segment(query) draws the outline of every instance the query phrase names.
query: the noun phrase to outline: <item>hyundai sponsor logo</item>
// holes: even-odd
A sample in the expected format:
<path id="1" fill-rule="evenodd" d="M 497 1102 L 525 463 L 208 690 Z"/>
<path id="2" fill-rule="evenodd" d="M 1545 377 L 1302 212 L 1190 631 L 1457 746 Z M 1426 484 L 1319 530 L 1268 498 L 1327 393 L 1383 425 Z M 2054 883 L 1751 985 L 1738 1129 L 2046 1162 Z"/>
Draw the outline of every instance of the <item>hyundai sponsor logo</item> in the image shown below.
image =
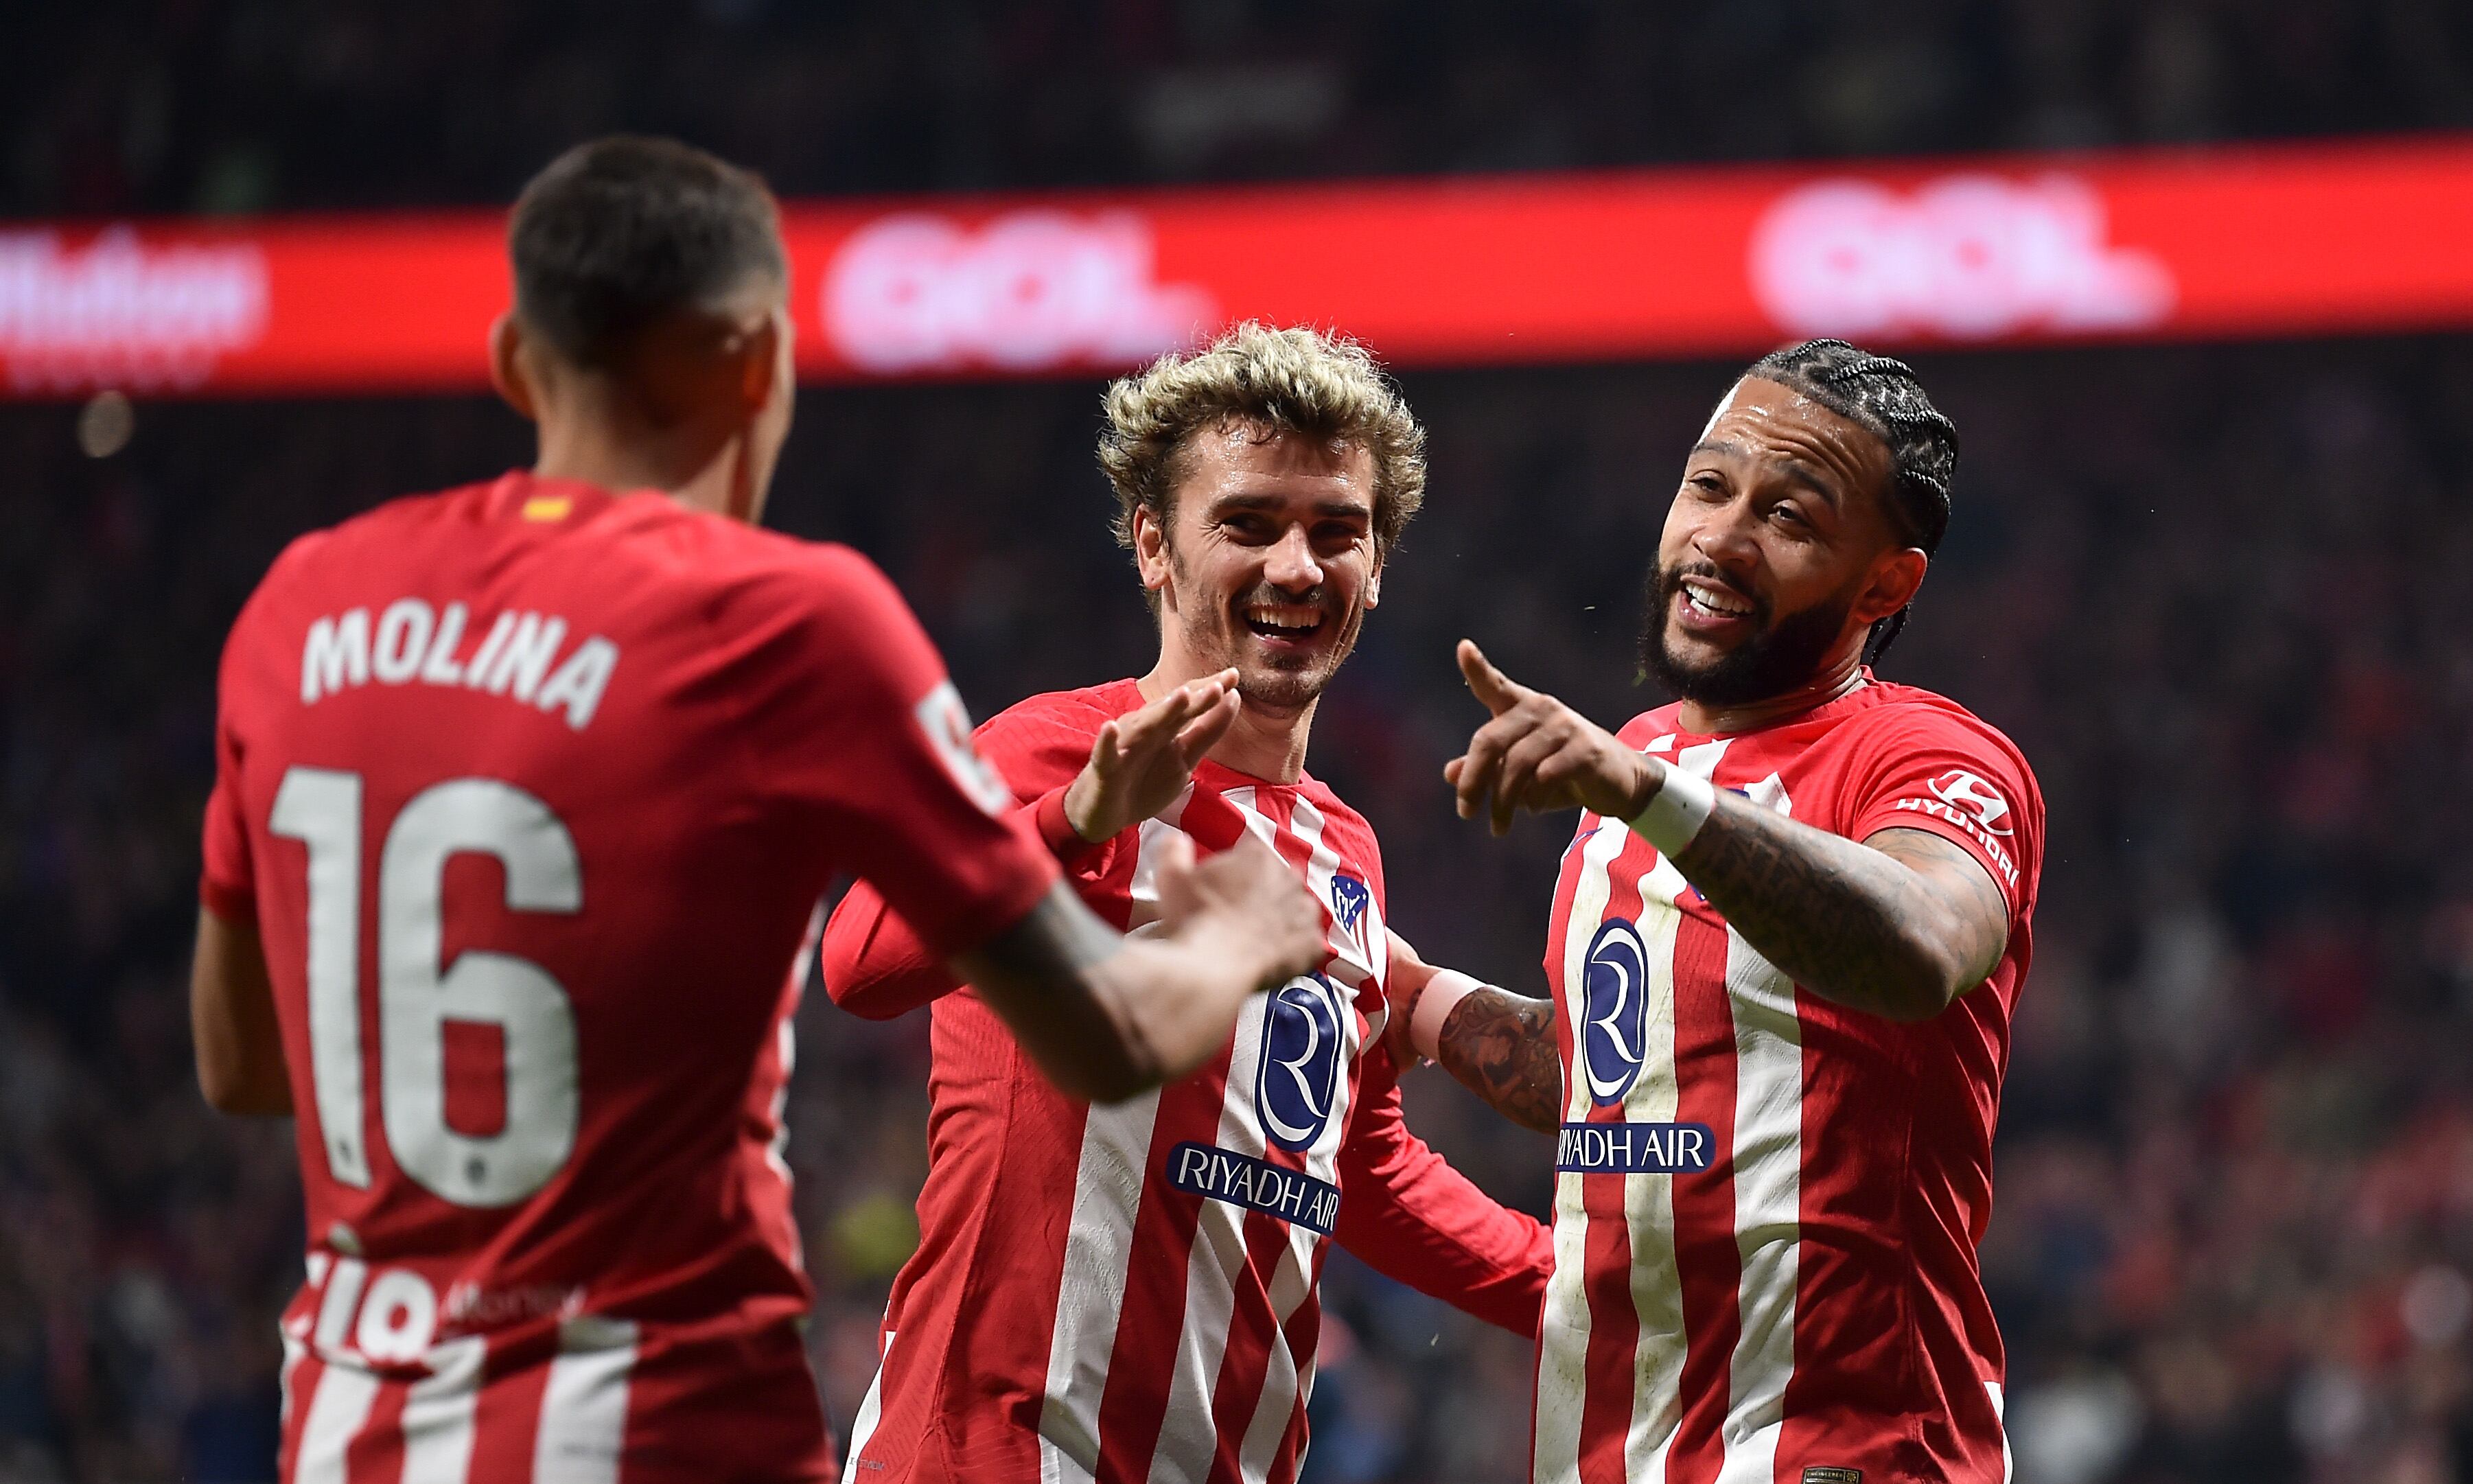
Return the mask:
<path id="1" fill-rule="evenodd" d="M 1637 1078 L 1645 1055 L 1646 950 L 1633 922 L 1620 918 L 1604 921 L 1592 943 L 1584 967 L 1583 1004 L 1579 1062 L 1594 1104 L 1609 1107 L 1621 1101 Z"/>
<path id="2" fill-rule="evenodd" d="M 1336 988 L 1321 975 L 1309 975 L 1293 980 L 1272 994 L 1265 1008 L 1255 1100 L 1267 1138 L 1279 1147 L 1298 1151 L 1309 1148 L 1322 1137 L 1337 1105 L 1344 1041 L 1341 1031 L 1345 1010 Z"/>
<path id="3" fill-rule="evenodd" d="M 1582 1122 L 1562 1124 L 1557 1140 L 1556 1167 L 1560 1171 L 1619 1174 L 1674 1174 L 1706 1172 L 1715 1160 L 1715 1140 L 1710 1127 L 1700 1123 Z"/>
<path id="4" fill-rule="evenodd" d="M 1170 1185 L 1191 1194 L 1268 1214 L 1327 1236 L 1334 1228 L 1340 1193 L 1335 1186 L 1305 1173 L 1236 1152 L 1188 1140 L 1177 1143 L 1169 1153 L 1167 1171 Z"/>

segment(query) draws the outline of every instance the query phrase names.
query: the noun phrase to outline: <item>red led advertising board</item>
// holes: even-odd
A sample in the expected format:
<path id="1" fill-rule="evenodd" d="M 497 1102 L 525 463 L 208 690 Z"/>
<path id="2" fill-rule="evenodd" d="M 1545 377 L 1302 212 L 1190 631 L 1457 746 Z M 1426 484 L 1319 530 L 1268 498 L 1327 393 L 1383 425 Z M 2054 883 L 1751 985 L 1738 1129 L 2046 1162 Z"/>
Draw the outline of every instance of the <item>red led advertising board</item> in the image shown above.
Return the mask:
<path id="1" fill-rule="evenodd" d="M 2310 335 L 2473 326 L 2473 135 L 2399 142 L 1764 168 L 1690 169 L 1093 194 L 786 203 L 801 372 L 811 380 L 1064 374 L 1118 370 L 1241 317 L 1336 327 L 1400 367 L 1743 354 L 1808 334 L 1836 334 L 1880 347 Z M 485 385 L 484 335 L 510 299 L 499 212 L 0 226 L 0 395 L 60 396 L 101 388 L 235 395 L 473 390 Z"/>

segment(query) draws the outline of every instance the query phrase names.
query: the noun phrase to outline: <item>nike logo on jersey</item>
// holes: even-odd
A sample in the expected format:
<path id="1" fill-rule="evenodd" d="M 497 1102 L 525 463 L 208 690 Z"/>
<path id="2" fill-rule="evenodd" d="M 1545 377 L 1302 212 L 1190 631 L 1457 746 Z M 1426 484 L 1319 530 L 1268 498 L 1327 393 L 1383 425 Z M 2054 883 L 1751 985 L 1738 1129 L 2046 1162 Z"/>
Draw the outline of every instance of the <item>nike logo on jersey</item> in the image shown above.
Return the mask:
<path id="1" fill-rule="evenodd" d="M 420 599 L 406 597 L 387 606 L 372 624 L 370 609 L 358 608 L 314 620 L 303 642 L 300 693 L 305 706 L 351 686 L 414 683 L 465 688 L 506 697 L 552 713 L 564 710 L 568 726 L 580 731 L 590 722 L 618 661 L 619 648 L 602 635 L 585 637 L 559 659 L 569 627 L 564 616 L 511 610 L 499 612 L 474 649 L 463 653 L 468 625 L 467 605 L 449 602 L 442 612 Z"/>

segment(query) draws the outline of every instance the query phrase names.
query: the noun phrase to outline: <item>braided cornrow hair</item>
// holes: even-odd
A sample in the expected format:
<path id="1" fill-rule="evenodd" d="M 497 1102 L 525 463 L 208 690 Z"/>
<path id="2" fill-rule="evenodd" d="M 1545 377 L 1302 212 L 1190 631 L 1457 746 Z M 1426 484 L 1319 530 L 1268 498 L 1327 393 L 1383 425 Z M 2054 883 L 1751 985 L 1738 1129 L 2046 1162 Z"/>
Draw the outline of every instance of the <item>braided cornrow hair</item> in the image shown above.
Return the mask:
<path id="1" fill-rule="evenodd" d="M 1955 423 L 1933 404 L 1910 367 L 1896 359 L 1872 354 L 1839 339 L 1814 339 L 1773 351 L 1753 365 L 1745 375 L 1777 383 L 1803 395 L 1880 436 L 1893 456 L 1891 498 L 1885 503 L 1911 544 L 1932 555 L 1947 530 L 1960 440 Z M 1906 626 L 1909 610 L 1905 608 L 1876 622 L 1865 647 L 1864 662 L 1877 662 Z"/>

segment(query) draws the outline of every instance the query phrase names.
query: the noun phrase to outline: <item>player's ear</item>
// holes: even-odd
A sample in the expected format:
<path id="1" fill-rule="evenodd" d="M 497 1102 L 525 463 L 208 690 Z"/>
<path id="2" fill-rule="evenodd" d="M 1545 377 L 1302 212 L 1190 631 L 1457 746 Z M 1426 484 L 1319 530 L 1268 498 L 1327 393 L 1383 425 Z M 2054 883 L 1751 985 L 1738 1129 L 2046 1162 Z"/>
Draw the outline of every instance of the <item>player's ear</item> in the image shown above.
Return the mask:
<path id="1" fill-rule="evenodd" d="M 539 401 L 523 356 L 524 343 L 520 323 L 512 312 L 501 313 L 491 325 L 489 336 L 490 377 L 493 389 L 510 407 L 528 420 L 539 420 Z"/>
<path id="2" fill-rule="evenodd" d="M 1909 547 L 1890 551 L 1876 560 L 1871 578 L 1855 604 L 1852 616 L 1866 626 L 1907 607 L 1912 600 L 1928 570 L 1931 558 L 1919 548 Z"/>
<path id="3" fill-rule="evenodd" d="M 1370 610 L 1378 607 L 1380 602 L 1384 561 L 1381 546 L 1377 541 L 1375 558 L 1370 571 L 1363 597 L 1363 608 Z"/>
<path id="4" fill-rule="evenodd" d="M 1170 566 L 1165 527 L 1157 511 L 1145 504 L 1137 504 L 1132 512 L 1131 530 L 1139 575 L 1146 590 L 1164 590 L 1168 583 Z"/>
<path id="5" fill-rule="evenodd" d="M 737 357 L 740 398 L 751 416 L 770 406 L 777 395 L 787 395 L 792 371 L 790 350 L 792 331 L 786 311 L 777 307 L 734 336 L 733 349 Z"/>

